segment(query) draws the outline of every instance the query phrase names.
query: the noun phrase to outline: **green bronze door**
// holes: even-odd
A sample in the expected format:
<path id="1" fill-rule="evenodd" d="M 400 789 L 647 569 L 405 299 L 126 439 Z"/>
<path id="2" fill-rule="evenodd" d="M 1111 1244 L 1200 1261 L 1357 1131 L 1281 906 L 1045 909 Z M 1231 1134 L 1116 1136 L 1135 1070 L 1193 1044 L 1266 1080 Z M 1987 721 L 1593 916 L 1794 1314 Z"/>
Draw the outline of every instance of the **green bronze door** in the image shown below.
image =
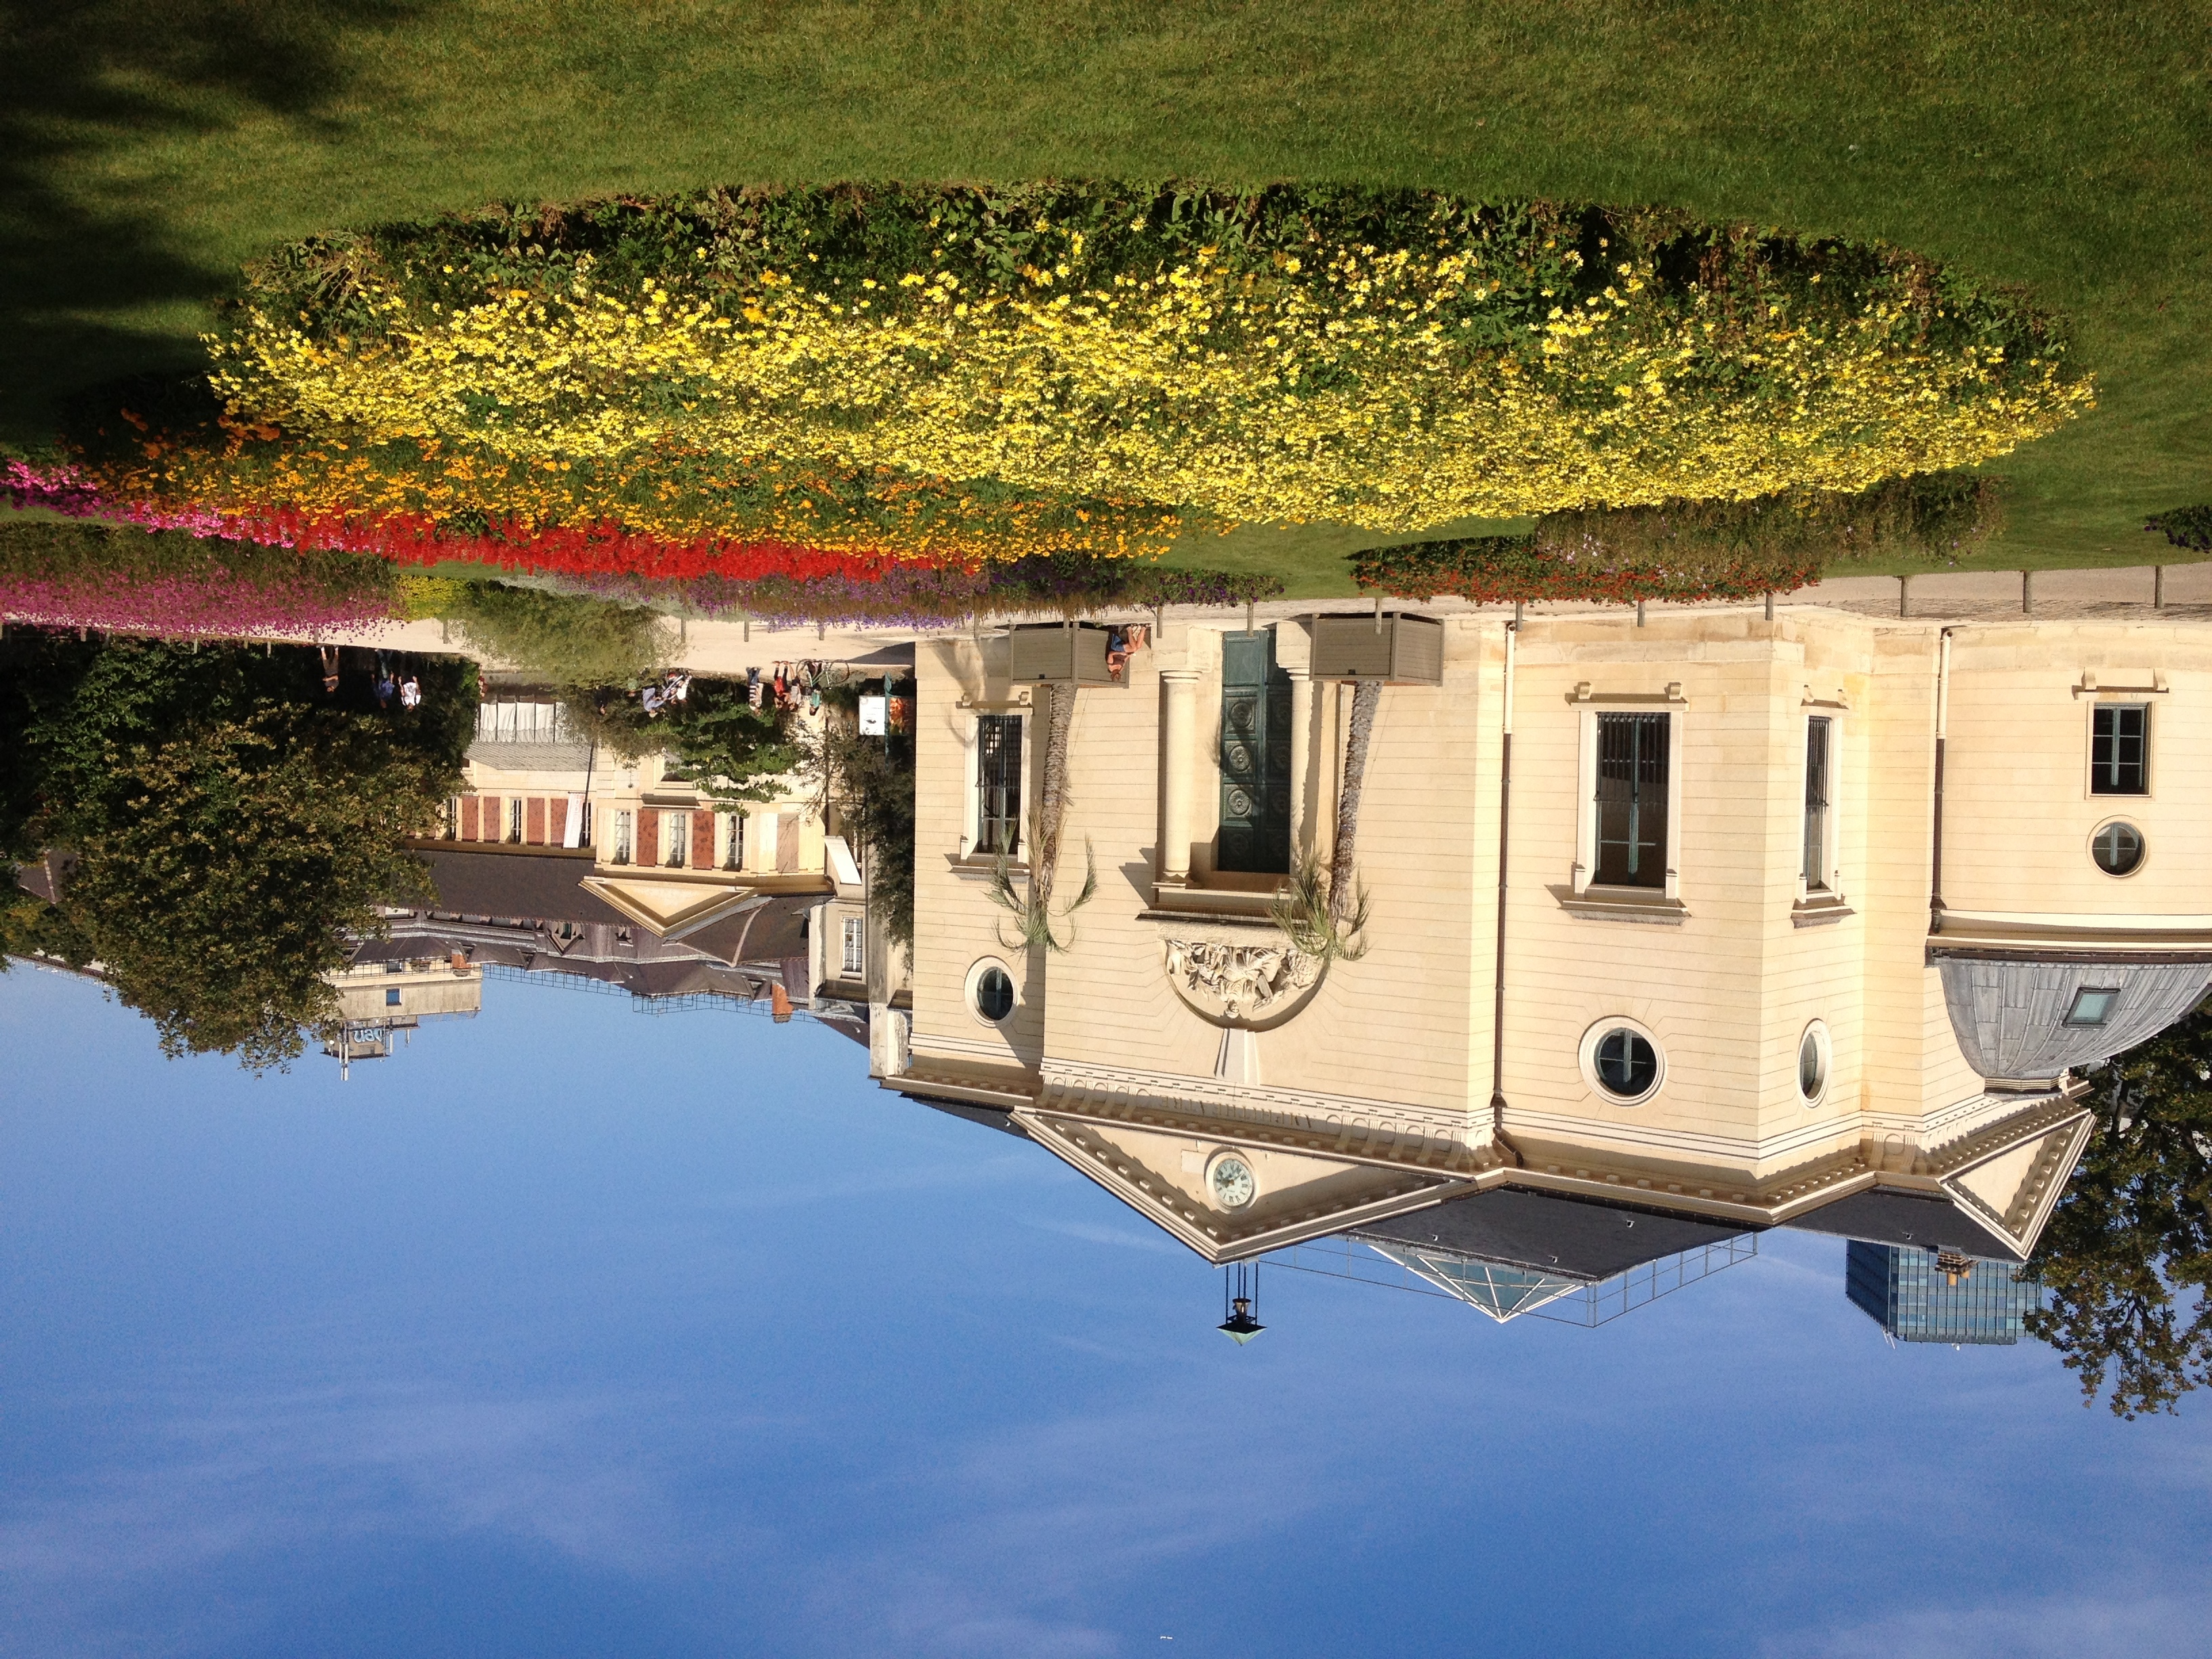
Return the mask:
<path id="1" fill-rule="evenodd" d="M 1274 662 L 1274 633 L 1268 631 L 1224 635 L 1220 819 L 1215 867 L 1225 872 L 1283 873 L 1289 869 L 1291 800 L 1291 691 L 1289 678 Z"/>

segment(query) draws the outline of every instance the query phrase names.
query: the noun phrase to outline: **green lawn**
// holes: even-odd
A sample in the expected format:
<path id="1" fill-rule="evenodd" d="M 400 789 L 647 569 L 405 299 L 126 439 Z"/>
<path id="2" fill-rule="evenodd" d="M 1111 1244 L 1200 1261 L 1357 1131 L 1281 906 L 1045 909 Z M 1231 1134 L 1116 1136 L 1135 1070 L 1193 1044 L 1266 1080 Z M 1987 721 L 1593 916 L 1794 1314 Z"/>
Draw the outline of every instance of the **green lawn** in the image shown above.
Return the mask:
<path id="1" fill-rule="evenodd" d="M 1773 4 L 1553 0 L 1545 6 L 1196 0 L 1156 5 L 707 3 L 705 0 L 98 0 L 67 8 L 9 0 L 0 66 L 0 447 L 39 445 L 68 393 L 125 373 L 190 371 L 206 302 L 258 249 L 314 229 L 514 197 L 559 198 L 750 179 L 1101 174 L 1356 179 L 1433 185 L 1480 198 L 1534 195 L 1677 203 L 1707 216 L 1897 240 L 2031 292 L 2074 319 L 2079 358 L 2101 379 L 2103 407 L 2072 428 L 1999 465 L 2015 484 L 2008 532 L 1983 562 L 2013 566 L 2145 562 L 2164 548 L 2138 529 L 2145 513 L 2212 497 L 2212 13 L 2202 0 L 2098 7 L 2062 0 Z M 1178 562 L 1271 562 L 1310 592 L 1341 581 L 1339 556 L 1364 538 L 1316 528 L 1178 549 Z"/>

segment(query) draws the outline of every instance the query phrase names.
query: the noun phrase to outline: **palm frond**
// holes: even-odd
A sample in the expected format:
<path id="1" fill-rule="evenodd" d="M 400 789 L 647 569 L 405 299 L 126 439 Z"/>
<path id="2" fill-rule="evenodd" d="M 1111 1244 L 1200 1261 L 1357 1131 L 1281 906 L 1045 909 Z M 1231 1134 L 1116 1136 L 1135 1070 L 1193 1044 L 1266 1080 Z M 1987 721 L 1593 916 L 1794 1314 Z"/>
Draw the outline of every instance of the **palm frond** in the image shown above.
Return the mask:
<path id="1" fill-rule="evenodd" d="M 1334 872 L 1316 855 L 1304 855 L 1270 905 L 1270 916 L 1296 951 L 1324 962 L 1331 960 L 1357 961 L 1366 954 L 1369 945 L 1363 934 L 1370 916 L 1370 900 L 1363 884 L 1348 896 L 1341 915 L 1335 915 L 1333 904 Z"/>

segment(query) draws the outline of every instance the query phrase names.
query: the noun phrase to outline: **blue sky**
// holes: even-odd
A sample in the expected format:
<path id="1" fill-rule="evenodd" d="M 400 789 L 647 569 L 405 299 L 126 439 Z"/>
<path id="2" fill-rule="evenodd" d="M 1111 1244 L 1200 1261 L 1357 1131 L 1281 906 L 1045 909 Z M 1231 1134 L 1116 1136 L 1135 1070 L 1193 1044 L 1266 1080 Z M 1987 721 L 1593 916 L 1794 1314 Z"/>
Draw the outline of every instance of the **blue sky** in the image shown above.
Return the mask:
<path id="1" fill-rule="evenodd" d="M 2045 1349 L 1891 1348 L 1843 1297 L 1840 1242 L 1771 1233 L 1758 1259 L 1594 1332 L 1525 1320 L 1502 1329 L 1455 1304 L 1279 1273 L 1266 1286 L 1267 1335 L 1239 1350 L 1218 1334 L 1218 1276 L 1040 1151 L 877 1091 L 858 1048 L 816 1027 L 704 1013 L 644 1018 L 617 999 L 496 981 L 479 1019 L 426 1029 L 395 1060 L 338 1077 L 320 1057 L 258 1082 L 220 1060 L 163 1061 L 148 1025 L 81 981 L 20 969 L 0 981 L 0 1650 L 13 1655 L 927 1656 L 1789 1655 L 1795 1658 L 2198 1654 L 2212 1607 L 2212 1403 L 2132 1425 L 2092 1409 Z"/>

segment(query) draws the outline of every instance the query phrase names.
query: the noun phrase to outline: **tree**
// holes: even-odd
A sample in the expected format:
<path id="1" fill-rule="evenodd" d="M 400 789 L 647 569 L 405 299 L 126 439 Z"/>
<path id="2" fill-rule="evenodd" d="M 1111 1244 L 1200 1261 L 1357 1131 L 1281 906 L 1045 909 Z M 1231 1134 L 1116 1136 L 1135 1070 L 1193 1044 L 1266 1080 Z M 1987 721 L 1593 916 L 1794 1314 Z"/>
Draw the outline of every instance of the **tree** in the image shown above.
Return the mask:
<path id="1" fill-rule="evenodd" d="M 2048 1224 L 2032 1266 L 2050 1293 L 2049 1305 L 2027 1316 L 2027 1329 L 2052 1346 L 2081 1380 L 2087 1405 L 2107 1389 L 2112 1412 L 2125 1419 L 2173 1407 L 2180 1395 L 2212 1381 L 2212 1012 L 2202 1009 L 2102 1068 L 2099 1127 L 2077 1174 Z"/>
<path id="2" fill-rule="evenodd" d="M 562 689 L 633 685 L 663 667 L 672 658 L 678 640 L 666 618 L 647 609 L 495 581 L 457 583 L 448 617 L 470 643 Z"/>
<path id="3" fill-rule="evenodd" d="M 805 766 L 809 757 L 786 712 L 774 708 L 753 708 L 743 682 L 693 678 L 684 698 L 665 702 L 657 714 L 648 715 L 633 690 L 611 686 L 569 696 L 567 705 L 574 726 L 591 741 L 632 763 L 653 753 L 665 756 L 678 771 L 695 778 L 716 805 L 732 805 L 776 799 L 776 782 Z"/>
<path id="4" fill-rule="evenodd" d="M 1271 905 L 1270 915 L 1297 951 L 1322 959 L 1358 960 L 1369 948 L 1364 936 L 1370 909 L 1368 894 L 1356 879 L 1357 835 L 1366 765 L 1382 688 L 1380 682 L 1363 679 L 1355 685 L 1330 854 L 1326 864 L 1312 854 L 1299 857 L 1286 884 Z"/>
<path id="5" fill-rule="evenodd" d="M 379 905 L 427 894 L 426 872 L 404 845 L 408 836 L 434 832 L 473 724 L 473 676 L 465 664 L 434 661 L 413 665 L 426 690 L 421 712 L 382 711 L 358 684 L 338 703 L 324 698 L 316 653 L 121 641 L 94 643 L 13 637 L 0 662 L 5 744 L 16 754 L 25 809 L 9 852 L 23 857 L 44 844 L 68 847 L 77 861 L 55 905 L 10 920 L 9 935 L 82 967 L 96 963 L 122 1001 L 155 1019 L 166 1053 L 229 1052 L 254 1071 L 283 1066 L 335 1020 L 337 1005 L 324 975 L 346 961 L 352 937 L 379 931 Z"/>
<path id="6" fill-rule="evenodd" d="M 1053 902 L 1065 815 L 1071 794 L 1067 780 L 1071 736 L 1078 686 L 1068 683 L 1050 690 L 1036 831 L 1030 860 L 1025 893 L 1016 887 L 1008 858 L 1002 854 L 993 873 L 990 897 L 1015 917 L 1017 939 L 1002 942 L 1009 948 L 1042 948 L 1063 952 L 1068 945 L 1055 933 Z M 1057 912 L 1062 921 L 1090 901 L 1097 890 L 1095 859 L 1087 842 L 1085 881 L 1077 895 Z"/>
<path id="7" fill-rule="evenodd" d="M 813 741 L 805 769 L 817 782 L 825 804 L 836 805 L 845 830 L 861 852 L 869 906 L 879 917 L 888 938 L 910 950 L 913 942 L 916 801 L 915 738 L 911 732 L 893 732 L 882 738 L 860 736 L 855 725 L 832 714 Z"/>

